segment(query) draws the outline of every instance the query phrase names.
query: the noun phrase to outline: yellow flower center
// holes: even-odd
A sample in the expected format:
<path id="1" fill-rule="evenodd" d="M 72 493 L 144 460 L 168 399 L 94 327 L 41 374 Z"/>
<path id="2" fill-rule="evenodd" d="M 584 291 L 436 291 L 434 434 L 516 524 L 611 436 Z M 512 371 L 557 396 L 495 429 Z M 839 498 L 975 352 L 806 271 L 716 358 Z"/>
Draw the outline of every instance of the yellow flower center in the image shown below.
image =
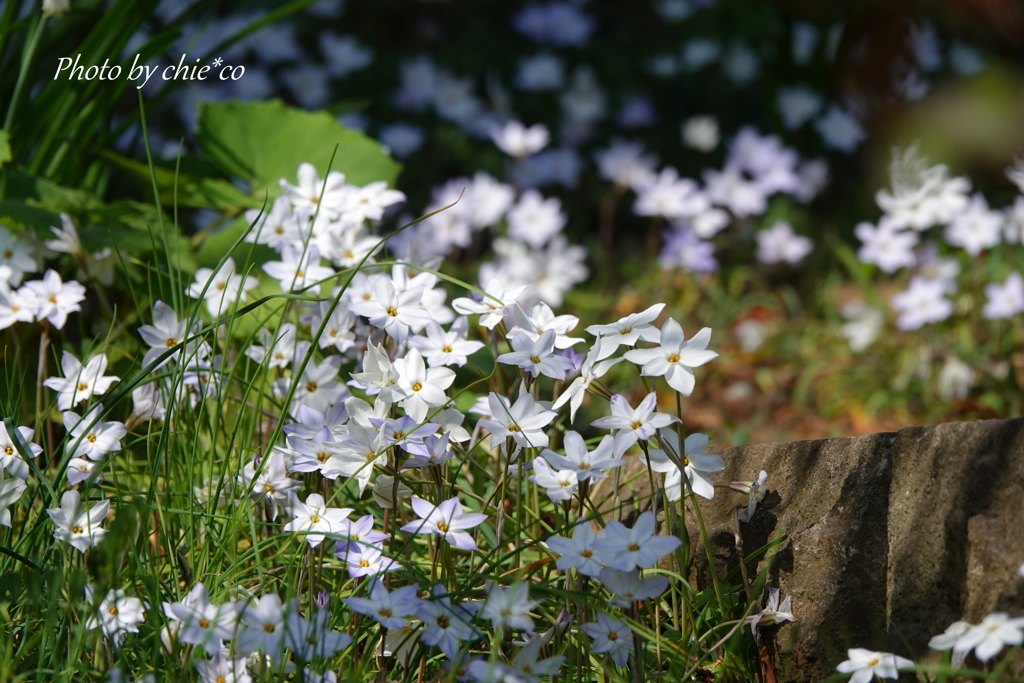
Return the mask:
<path id="1" fill-rule="evenodd" d="M 360 566 L 365 567 L 363 568 L 369 567 L 369 565 L 368 561 L 364 560 L 363 560 L 361 561 L 360 562 Z"/>
<path id="2" fill-rule="evenodd" d="M 166 343 L 167 347 L 175 347 L 178 343 L 176 339 L 171 338 L 167 338 Z"/>
<path id="3" fill-rule="evenodd" d="M 77 526 L 72 527 L 71 532 L 74 534 L 82 534 L 84 529 L 80 526 L 75 525 Z"/>
<path id="4" fill-rule="evenodd" d="M 319 454 L 318 452 L 317 459 L 322 463 L 326 463 L 329 458 L 328 454 L 324 452 L 320 452 Z"/>
<path id="5" fill-rule="evenodd" d="M 119 614 L 118 609 L 116 606 L 112 606 L 109 610 L 109 614 L 115 616 Z"/>
<path id="6" fill-rule="evenodd" d="M 878 664 L 880 662 L 879 658 L 874 658 L 869 662 L 869 666 L 874 666 Z"/>
<path id="7" fill-rule="evenodd" d="M 508 430 L 511 432 L 519 432 L 521 431 L 518 425 L 513 424 L 508 426 Z"/>
<path id="8" fill-rule="evenodd" d="M 48 297 L 48 301 L 53 304 L 58 304 L 57 299 L 55 295 L 51 295 Z"/>
<path id="9" fill-rule="evenodd" d="M 675 363 L 679 362 L 680 358 L 677 354 L 671 354 L 667 359 L 669 363 Z"/>
<path id="10" fill-rule="evenodd" d="M 312 524 L 316 524 L 320 522 L 320 518 L 318 516 L 314 515 L 312 516 L 311 516 L 310 520 Z"/>
<path id="11" fill-rule="evenodd" d="M 607 636 L 608 640 L 613 642 L 618 640 L 618 636 L 617 633 L 611 632 L 609 632 Z"/>
<path id="12" fill-rule="evenodd" d="M 315 392 L 317 390 L 318 386 L 316 382 L 315 382 L 310 381 L 306 386 L 307 391 L 311 392 Z"/>
<path id="13" fill-rule="evenodd" d="M 447 617 L 443 616 L 439 616 L 437 620 L 437 625 L 441 628 L 447 628 L 450 623 Z"/>
<path id="14" fill-rule="evenodd" d="M 276 629 L 274 624 L 270 623 L 266 623 L 264 626 L 264 631 L 267 633 L 274 633 Z"/>
<path id="15" fill-rule="evenodd" d="M 5 259 L 9 259 L 13 258 L 13 251 L 9 249 L 4 251 L 4 255 Z"/>
<path id="16" fill-rule="evenodd" d="M 412 390 L 416 392 L 420 391 L 422 389 L 422 385 L 418 382 L 412 385 Z"/>
<path id="17" fill-rule="evenodd" d="M 388 316 L 395 317 L 397 316 L 397 310 L 393 307 L 391 307 L 387 309 Z"/>
<path id="18" fill-rule="evenodd" d="M 80 383 L 77 387 L 78 391 L 85 391 L 89 389 L 88 384 L 84 383 Z"/>
<path id="19" fill-rule="evenodd" d="M 220 290 L 224 290 L 226 287 L 226 283 L 224 282 L 220 282 L 216 284 L 216 289 Z"/>
<path id="20" fill-rule="evenodd" d="M 593 552 L 589 550 L 586 550 L 580 553 L 581 557 L 588 558 L 589 558 L 593 556 Z"/>
<path id="21" fill-rule="evenodd" d="M 636 552 L 640 550 L 640 546 L 639 545 L 634 543 L 629 546 L 628 547 L 629 551 Z"/>
<path id="22" fill-rule="evenodd" d="M 445 353 L 449 353 L 453 352 L 453 350 L 452 346 L 448 345 L 444 345 L 441 350 Z"/>
<path id="23" fill-rule="evenodd" d="M 210 621 L 204 618 L 199 621 L 199 624 L 201 628 L 205 629 L 209 627 L 210 625 Z"/>
<path id="24" fill-rule="evenodd" d="M 14 449 L 10 446 L 6 446 L 4 449 L 4 453 L 7 455 L 11 455 L 14 453 Z"/>
<path id="25" fill-rule="evenodd" d="M 383 617 L 388 618 L 392 617 L 392 611 L 387 609 L 381 609 L 378 614 Z"/>
<path id="26" fill-rule="evenodd" d="M 631 429 L 636 430 L 640 429 L 643 425 L 643 423 L 639 421 L 635 421 L 631 423 Z"/>
<path id="27" fill-rule="evenodd" d="M 440 522 L 437 526 L 438 530 L 442 532 L 442 533 L 446 533 L 447 532 L 449 527 L 445 524 Z"/>
<path id="28" fill-rule="evenodd" d="M 539 364 L 541 362 L 538 356 L 532 356 L 531 358 L 530 356 L 530 361 L 535 364 Z"/>
<path id="29" fill-rule="evenodd" d="M 96 435 L 92 434 L 87 435 L 87 441 L 94 444 L 97 439 Z"/>

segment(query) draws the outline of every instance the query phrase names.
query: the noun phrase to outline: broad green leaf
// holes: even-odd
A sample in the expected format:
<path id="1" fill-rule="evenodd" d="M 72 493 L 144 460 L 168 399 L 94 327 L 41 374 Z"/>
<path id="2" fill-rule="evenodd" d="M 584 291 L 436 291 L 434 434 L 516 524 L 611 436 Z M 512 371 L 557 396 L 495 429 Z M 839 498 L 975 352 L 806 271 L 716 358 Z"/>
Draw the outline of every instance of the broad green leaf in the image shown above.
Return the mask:
<path id="1" fill-rule="evenodd" d="M 272 199 L 281 194 L 278 179 L 285 178 L 294 183 L 299 165 L 304 162 L 312 163 L 323 177 L 326 172 L 336 145 L 338 149 L 331 169 L 345 173 L 347 182 L 360 186 L 383 180 L 393 185 L 401 167 L 387 155 L 379 143 L 358 132 L 346 128 L 325 112 L 309 112 L 289 107 L 277 100 L 262 102 L 244 102 L 206 103 L 200 106 L 197 138 L 204 154 L 230 176 L 243 178 L 251 183 L 253 197 L 262 198 L 267 191 Z"/>
<path id="2" fill-rule="evenodd" d="M 153 172 L 160 195 L 161 204 L 166 207 L 173 206 L 176 202 L 179 207 L 202 208 L 225 210 L 244 208 L 259 208 L 263 204 L 250 197 L 226 180 L 207 177 L 199 177 L 182 173 L 177 174 L 177 183 L 175 183 L 175 170 L 154 164 Z M 104 151 L 102 156 L 128 172 L 142 183 L 144 190 L 151 193 L 152 184 L 149 164 L 130 159 L 114 153 Z"/>

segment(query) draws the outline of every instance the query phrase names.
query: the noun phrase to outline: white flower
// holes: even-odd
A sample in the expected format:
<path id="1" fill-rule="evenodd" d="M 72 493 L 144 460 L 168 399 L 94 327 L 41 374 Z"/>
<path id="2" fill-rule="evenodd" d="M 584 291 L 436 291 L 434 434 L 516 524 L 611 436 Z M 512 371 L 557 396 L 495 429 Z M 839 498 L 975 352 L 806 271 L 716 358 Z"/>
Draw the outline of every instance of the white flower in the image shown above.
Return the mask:
<path id="1" fill-rule="evenodd" d="M 442 366 L 457 365 L 461 367 L 468 362 L 468 357 L 485 346 L 482 342 L 467 340 L 468 320 L 465 316 L 460 316 L 451 326 L 447 332 L 435 322 L 429 323 L 426 327 L 426 336 L 412 336 L 408 341 L 410 347 L 417 349 L 422 353 L 430 366 Z"/>
<path id="2" fill-rule="evenodd" d="M 555 411 L 547 410 L 540 404 L 535 402 L 531 394 L 522 394 L 511 407 L 506 398 L 490 392 L 488 398 L 491 415 L 490 419 L 481 419 L 477 426 L 491 432 L 491 444 L 496 445 L 509 436 L 522 448 L 538 448 L 547 443 L 547 437 L 544 432 L 543 427 L 550 423 L 557 415 Z"/>
<path id="3" fill-rule="evenodd" d="M 624 667 L 630 654 L 634 650 L 632 633 L 626 625 L 610 617 L 603 612 L 597 614 L 597 621 L 583 624 L 580 628 L 593 639 L 593 653 L 598 654 L 609 654 L 618 667 Z"/>
<path id="4" fill-rule="evenodd" d="M 884 313 L 880 310 L 866 305 L 862 302 L 854 301 L 844 305 L 840 311 L 844 318 L 848 320 L 840 329 L 840 336 L 848 340 L 852 350 L 861 351 L 868 347 L 876 338 L 884 323 Z"/>
<path id="5" fill-rule="evenodd" d="M 236 652 L 251 653 L 261 650 L 272 659 L 280 658 L 285 631 L 285 611 L 280 597 L 276 594 L 271 593 L 262 596 L 256 603 L 243 604 L 239 608 L 239 626 L 233 644 Z"/>
<path id="6" fill-rule="evenodd" d="M 420 600 L 416 595 L 418 589 L 416 585 L 405 586 L 389 592 L 380 580 L 374 580 L 371 585 L 368 598 L 352 597 L 342 599 L 353 611 L 369 616 L 386 628 L 391 629 L 401 629 L 408 624 L 408 620 L 404 618 L 416 614 L 420 606 Z"/>
<path id="7" fill-rule="evenodd" d="M 394 500 L 396 489 L 394 477 L 381 474 L 376 479 L 371 492 L 375 501 L 381 508 L 390 509 L 394 507 Z M 411 488 L 399 481 L 397 488 L 397 495 L 400 500 L 411 496 L 413 492 Z"/>
<path id="8" fill-rule="evenodd" d="M 29 472 L 29 466 L 23 459 L 12 436 L 8 431 L 6 425 L 0 420 L 0 468 L 5 469 L 12 475 L 22 479 L 27 479 Z M 35 430 L 24 426 L 16 427 L 17 436 L 24 442 L 33 457 L 40 455 L 43 451 L 42 447 L 37 444 L 31 442 Z"/>
<path id="9" fill-rule="evenodd" d="M 386 208 L 406 200 L 405 194 L 397 190 L 387 189 L 387 181 L 375 181 L 363 187 L 354 187 L 345 195 L 344 202 L 340 205 L 341 221 L 348 226 L 359 226 L 366 221 L 378 221 L 382 219 Z"/>
<path id="10" fill-rule="evenodd" d="M 603 338 L 603 354 L 597 358 L 609 356 L 620 345 L 632 347 L 640 340 L 657 344 L 660 340 L 660 330 L 651 324 L 660 314 L 665 306 L 664 302 L 654 305 L 643 311 L 625 316 L 615 323 L 602 325 L 591 325 L 586 328 L 587 333 Z"/>
<path id="11" fill-rule="evenodd" d="M 688 146 L 701 152 L 709 152 L 719 145 L 720 137 L 719 128 L 717 119 L 712 116 L 694 116 L 687 119 L 681 126 L 681 134 L 683 142 Z"/>
<path id="12" fill-rule="evenodd" d="M 891 190 L 881 189 L 876 194 L 875 201 L 886 214 L 894 229 L 911 228 L 917 231 L 923 231 L 936 224 L 949 223 L 967 208 L 970 182 L 964 177 L 948 178 L 948 167 L 942 164 L 932 165 L 919 151 L 916 144 L 904 150 L 894 150 L 892 161 L 890 165 Z"/>
<path id="13" fill-rule="evenodd" d="M 808 238 L 794 233 L 791 224 L 781 221 L 776 223 L 770 228 L 757 233 L 758 250 L 757 255 L 759 261 L 771 264 L 775 263 L 786 262 L 794 265 L 799 263 L 813 250 L 813 242 Z"/>
<path id="14" fill-rule="evenodd" d="M 319 282 L 332 277 L 335 273 L 331 268 L 320 265 L 320 252 L 317 246 L 311 245 L 304 249 L 290 245 L 285 245 L 281 253 L 282 260 L 265 263 L 262 267 L 267 274 L 278 281 L 282 291 L 307 291 L 313 294 L 318 294 L 320 290 Z"/>
<path id="15" fill-rule="evenodd" d="M 779 89 L 776 103 L 784 125 L 789 130 L 796 130 L 817 114 L 823 104 L 823 99 L 818 93 L 805 86 L 800 85 Z"/>
<path id="16" fill-rule="evenodd" d="M 993 613 L 985 617 L 981 623 L 968 629 L 956 642 L 953 646 L 954 653 L 967 653 L 973 650 L 979 661 L 986 662 L 990 660 L 1006 646 L 1016 646 L 1024 642 L 1024 617 L 1010 618 L 1006 613 Z"/>
<path id="17" fill-rule="evenodd" d="M 328 508 L 322 495 L 313 493 L 309 495 L 303 503 L 296 498 L 291 501 L 291 513 L 293 518 L 281 531 L 303 533 L 311 548 L 315 547 L 323 541 L 326 534 L 334 534 L 343 530 L 345 521 L 352 510 L 348 508 Z"/>
<path id="18" fill-rule="evenodd" d="M 45 16 L 58 17 L 63 15 L 70 11 L 71 5 L 71 0 L 44 0 L 43 5 L 43 11 Z"/>
<path id="19" fill-rule="evenodd" d="M 324 181 L 320 179 L 316 167 L 308 163 L 301 163 L 297 172 L 298 186 L 293 186 L 282 178 L 279 182 L 284 194 L 295 209 L 307 209 L 311 218 L 319 206 L 324 218 L 332 219 L 337 217 L 340 209 L 352 188 L 345 184 L 345 174 L 332 170 Z"/>
<path id="20" fill-rule="evenodd" d="M 779 599 L 780 595 L 779 588 L 769 588 L 769 595 L 767 604 L 763 610 L 747 617 L 747 621 L 750 625 L 756 642 L 760 643 L 759 626 L 774 625 L 779 624 L 785 621 L 794 622 L 797 620 L 791 611 L 791 597 L 787 595 L 780 605 Z"/>
<path id="21" fill-rule="evenodd" d="M 848 659 L 837 666 L 837 671 L 841 673 L 853 673 L 849 683 L 868 683 L 876 677 L 881 678 L 899 679 L 899 669 L 913 667 L 913 662 L 904 658 L 889 653 L 875 652 L 859 648 L 848 649 Z"/>
<path id="22" fill-rule="evenodd" d="M 994 283 L 986 285 L 985 291 L 988 300 L 982 310 L 983 318 L 992 319 L 1009 318 L 1024 311 L 1024 283 L 1020 271 L 1013 271 L 1002 285 Z"/>
<path id="23" fill-rule="evenodd" d="M 576 493 L 578 489 L 578 480 L 576 472 L 570 469 L 552 470 L 547 461 L 541 458 L 535 458 L 532 464 L 534 474 L 528 478 L 546 491 L 546 493 L 552 502 L 556 502 L 570 500 Z"/>
<path id="24" fill-rule="evenodd" d="M 218 651 L 208 660 L 195 660 L 196 668 L 200 676 L 200 683 L 251 683 L 252 679 L 247 670 L 247 656 L 234 657 Z"/>
<path id="25" fill-rule="evenodd" d="M 1006 169 L 1006 175 L 1017 187 L 1021 193 L 1024 193 L 1024 157 L 1020 157 L 1015 160 L 1014 166 Z"/>
<path id="26" fill-rule="evenodd" d="M 117 382 L 121 378 L 114 376 L 103 376 L 107 366 L 107 359 L 105 355 L 99 354 L 89 359 L 84 367 L 77 358 L 68 351 L 64 351 L 61 363 L 64 377 L 51 377 L 44 381 L 43 385 L 58 392 L 58 410 L 65 411 L 95 395 L 99 396 L 107 392 L 113 383 Z"/>
<path id="27" fill-rule="evenodd" d="M 33 256 L 33 244 L 27 240 L 18 240 L 6 226 L 0 224 L 0 272 L 5 276 L 0 276 L 0 284 L 8 284 L 16 288 L 20 284 L 25 273 L 36 272 L 36 262 Z"/>
<path id="28" fill-rule="evenodd" d="M 698 184 L 693 180 L 679 177 L 678 171 L 671 167 L 666 167 L 657 175 L 639 182 L 635 188 L 638 196 L 633 208 L 633 213 L 640 216 L 659 216 L 670 220 L 691 218 L 710 209 L 710 200 L 699 188 Z"/>
<path id="29" fill-rule="evenodd" d="M 411 500 L 412 509 L 420 519 L 409 523 L 400 528 L 404 531 L 416 534 L 437 534 L 454 547 L 464 550 L 476 550 L 477 546 L 470 535 L 464 531 L 477 526 L 488 519 L 486 514 L 469 512 L 464 511 L 457 497 L 443 501 L 436 506 L 425 500 L 414 496 Z"/>
<path id="30" fill-rule="evenodd" d="M 681 326 L 673 318 L 669 318 L 662 327 L 660 337 L 660 346 L 656 348 L 631 350 L 624 355 L 625 359 L 643 367 L 642 376 L 664 376 L 670 387 L 687 397 L 692 393 L 695 384 L 695 377 L 691 368 L 700 367 L 718 356 L 717 352 L 707 350 L 712 330 L 704 327 L 690 339 L 686 340 Z"/>
<path id="31" fill-rule="evenodd" d="M 858 251 L 857 256 L 863 262 L 876 265 L 885 272 L 891 274 L 904 267 L 913 267 L 916 262 L 914 248 L 918 242 L 918 235 L 913 232 L 904 232 L 895 227 L 889 216 L 883 216 L 876 227 L 864 221 L 855 227 L 855 234 L 863 244 Z"/>
<path id="32" fill-rule="evenodd" d="M 568 337 L 568 333 L 578 325 L 579 320 L 576 316 L 568 315 L 555 316 L 553 311 L 547 303 L 541 302 L 533 306 L 529 316 L 518 303 L 511 306 L 517 324 L 508 331 L 508 338 L 513 338 L 518 334 L 523 333 L 533 341 L 538 341 L 546 331 L 553 330 L 555 334 L 554 349 L 566 349 L 585 340 L 581 338 Z"/>
<path id="33" fill-rule="evenodd" d="M 517 158 L 526 157 L 539 151 L 547 145 L 550 138 L 547 127 L 542 124 L 536 124 L 528 128 L 518 121 L 511 121 L 502 126 L 493 128 L 490 132 L 491 140 L 504 152 L 510 156 Z"/>
<path id="34" fill-rule="evenodd" d="M 672 552 L 682 544 L 681 540 L 673 536 L 655 536 L 655 520 L 653 512 L 647 511 L 639 516 L 631 530 L 616 520 L 608 521 L 603 536 L 594 542 L 594 549 L 599 555 L 599 561 L 609 567 L 622 571 L 650 568 L 656 565 L 659 558 Z"/>
<path id="35" fill-rule="evenodd" d="M 603 567 L 597 556 L 594 546 L 595 541 L 600 537 L 593 529 L 589 522 L 583 521 L 575 525 L 571 539 L 558 536 L 553 536 L 546 540 L 549 548 L 559 555 L 556 561 L 556 567 L 560 570 L 567 570 L 575 567 L 579 573 L 589 576 L 598 576 Z"/>
<path id="36" fill-rule="evenodd" d="M 815 127 L 822 138 L 825 146 L 849 154 L 855 151 L 867 136 L 865 131 L 855 117 L 838 106 L 833 104 L 825 115 L 817 120 Z"/>
<path id="37" fill-rule="evenodd" d="M 173 621 L 179 622 L 176 633 L 179 642 L 203 647 L 207 653 L 213 655 L 221 650 L 222 641 L 233 639 L 236 630 L 238 605 L 231 601 L 218 605 L 212 605 L 203 582 L 198 582 L 181 601 L 172 603 L 164 602 L 163 607 L 164 614 Z"/>
<path id="38" fill-rule="evenodd" d="M 363 372 L 357 373 L 352 373 L 351 378 L 361 387 L 368 389 L 370 394 L 376 394 L 380 402 L 388 404 L 395 403 L 408 397 L 408 393 L 402 387 L 400 383 L 400 373 L 397 363 L 392 363 L 388 354 L 380 344 L 369 344 L 363 358 Z"/>
<path id="39" fill-rule="evenodd" d="M 606 587 L 615 594 L 609 603 L 625 608 L 630 607 L 634 602 L 651 599 L 660 595 L 668 588 L 669 581 L 666 576 L 658 574 L 649 574 L 641 578 L 638 570 L 622 571 L 611 568 L 605 568 L 600 571 L 599 578 Z"/>
<path id="40" fill-rule="evenodd" d="M 424 600 L 420 602 L 418 615 L 423 623 L 423 642 L 429 646 L 436 646 L 450 659 L 455 659 L 463 641 L 482 637 L 480 631 L 472 625 L 473 613 L 474 609 L 453 602 L 442 585 L 435 585 L 432 599 Z"/>
<path id="41" fill-rule="evenodd" d="M 145 621 L 144 604 L 138 598 L 130 597 L 122 590 L 110 590 L 99 605 L 98 612 L 87 620 L 85 627 L 89 629 L 101 628 L 104 635 L 113 641 L 116 645 L 120 645 L 126 632 L 138 633 L 137 624 Z M 93 588 L 90 584 L 87 588 L 87 600 L 92 601 Z"/>
<path id="42" fill-rule="evenodd" d="M 592 451 L 588 451 L 583 438 L 576 431 L 567 431 L 564 437 L 565 456 L 561 455 L 545 448 L 541 454 L 544 459 L 554 467 L 558 469 L 566 469 L 575 472 L 579 481 L 591 480 L 597 481 L 606 477 L 605 471 L 617 467 L 622 466 L 626 463 L 617 457 L 614 448 L 614 438 L 608 435 L 604 436 L 598 446 Z"/>
<path id="43" fill-rule="evenodd" d="M 419 331 L 432 319 L 428 313 L 420 307 L 424 286 L 417 286 L 401 292 L 397 291 L 390 278 L 382 277 L 377 279 L 374 285 L 374 299 L 357 301 L 349 306 L 352 312 L 368 318 L 370 324 L 383 330 L 399 343 L 405 342 L 410 330 Z"/>
<path id="44" fill-rule="evenodd" d="M 270 331 L 261 327 L 258 333 L 260 343 L 252 345 L 243 352 L 255 362 L 261 364 L 266 363 L 267 368 L 286 368 L 296 356 L 296 329 L 293 323 L 285 323 L 280 326 L 275 338 Z"/>
<path id="45" fill-rule="evenodd" d="M 247 293 L 259 284 L 258 279 L 247 275 L 243 276 L 235 273 L 235 264 L 233 258 L 228 258 L 218 271 L 207 268 L 201 268 L 196 271 L 194 283 L 186 290 L 186 294 L 192 298 L 203 299 L 211 316 L 218 317 L 224 314 L 236 301 L 243 302 L 247 300 Z"/>
<path id="46" fill-rule="evenodd" d="M 103 409 L 103 404 L 95 404 L 82 418 L 70 411 L 63 412 L 62 418 L 65 428 L 69 432 L 68 443 L 68 450 L 72 450 L 72 457 L 77 458 L 83 456 L 95 461 L 101 460 L 105 454 L 121 450 L 120 440 L 128 433 L 124 424 L 116 421 L 108 422 L 101 422 L 96 417 Z"/>
<path id="47" fill-rule="evenodd" d="M 528 189 L 522 193 L 518 201 L 507 214 L 509 237 L 524 241 L 537 250 L 541 248 L 563 229 L 567 221 L 567 216 L 562 212 L 560 200 L 556 197 L 545 198 L 538 190 Z"/>
<path id="48" fill-rule="evenodd" d="M 528 612 L 538 605 L 541 601 L 529 600 L 529 584 L 524 582 L 517 582 L 508 587 L 502 587 L 492 582 L 488 587 L 488 592 L 486 600 L 481 610 L 481 616 L 490 621 L 494 629 L 510 628 L 532 632 L 535 626 Z"/>
<path id="49" fill-rule="evenodd" d="M 184 343 L 186 338 L 191 335 L 195 335 L 199 330 L 199 320 L 194 318 L 191 333 L 188 328 L 188 320 L 180 320 L 174 310 L 159 299 L 153 306 L 153 313 L 154 325 L 142 325 L 138 330 L 139 334 L 150 348 L 146 353 L 142 361 L 142 366 L 147 367 L 164 353 Z M 192 347 L 185 351 L 185 355 L 171 356 L 181 362 L 187 362 L 187 356 L 192 355 L 196 342 L 192 342 Z M 168 359 L 153 369 L 161 367 L 170 359 Z M 204 355 L 206 350 L 201 350 L 198 355 Z"/>
<path id="50" fill-rule="evenodd" d="M 943 634 L 937 635 L 930 639 L 929 644 L 929 648 L 939 651 L 946 651 L 951 649 L 972 626 L 971 624 L 965 621 L 957 621 L 950 625 Z M 959 669 L 970 650 L 961 650 L 953 653 L 951 660 L 951 665 Z"/>
<path id="51" fill-rule="evenodd" d="M 242 484 L 248 488 L 251 484 L 250 496 L 255 502 L 265 498 L 270 502 L 272 515 L 276 516 L 277 506 L 287 503 L 294 491 L 300 487 L 301 482 L 288 478 L 286 470 L 283 455 L 279 450 L 261 461 L 258 466 L 255 460 L 243 469 L 240 476 Z"/>
<path id="52" fill-rule="evenodd" d="M 890 302 L 893 308 L 900 313 L 895 326 L 902 330 L 917 330 L 925 324 L 939 322 L 949 317 L 953 312 L 953 303 L 945 297 L 947 290 L 945 282 L 916 276 L 911 278 L 908 289 L 893 296 Z"/>
<path id="53" fill-rule="evenodd" d="M 0 330 L 8 328 L 16 322 L 32 322 L 35 318 L 32 307 L 32 303 L 29 299 L 18 292 L 9 290 L 3 282 L 3 271 L 10 272 L 5 266 L 0 266 Z"/>
<path id="54" fill-rule="evenodd" d="M 585 358 L 580 369 L 580 374 L 558 398 L 552 405 L 552 409 L 558 409 L 567 402 L 570 404 L 570 422 L 575 421 L 575 416 L 582 403 L 584 395 L 593 381 L 605 375 L 611 367 L 623 361 L 623 358 L 599 360 L 613 352 L 616 345 L 612 342 L 607 341 L 609 337 L 599 337 Z M 654 332 L 659 332 L 655 328 Z"/>
<path id="55" fill-rule="evenodd" d="M 87 548 L 97 545 L 107 532 L 99 526 L 108 514 L 110 502 L 106 498 L 87 511 L 81 507 L 80 493 L 76 490 L 69 490 L 62 495 L 60 508 L 48 509 L 47 513 L 58 528 L 54 533 L 54 538 L 64 541 L 84 553 Z"/>
<path id="56" fill-rule="evenodd" d="M 56 329 L 62 329 L 69 313 L 81 310 L 80 304 L 85 298 L 85 287 L 77 282 L 72 281 L 64 283 L 56 272 L 52 270 L 47 270 L 42 280 L 26 282 L 24 286 L 19 292 L 31 308 L 35 316 L 39 320 L 47 319 Z"/>
<path id="57" fill-rule="evenodd" d="M 617 430 L 615 435 L 614 446 L 615 453 L 622 453 L 639 440 L 647 440 L 654 436 L 656 430 L 680 420 L 676 417 L 668 414 L 656 412 L 657 404 L 657 392 L 650 392 L 634 410 L 625 398 L 617 394 L 611 397 L 610 404 L 612 415 L 601 418 L 591 423 L 593 426 L 603 429 Z"/>
<path id="58" fill-rule="evenodd" d="M 734 490 L 749 495 L 747 508 L 738 514 L 738 518 L 743 522 L 749 522 L 753 516 L 757 506 L 764 498 L 767 492 L 766 481 L 768 474 L 762 470 L 759 474 L 757 481 L 736 481 L 730 483 L 730 488 Z"/>
<path id="59" fill-rule="evenodd" d="M 4 469 L 0 468 L 0 525 L 12 527 L 12 518 L 10 510 L 8 508 L 18 501 L 27 486 L 25 480 L 19 477 L 8 478 Z"/>
<path id="60" fill-rule="evenodd" d="M 331 658 L 351 644 L 354 640 L 348 634 L 331 631 L 328 627 L 331 612 L 326 609 L 319 609 L 311 619 L 306 618 L 298 612 L 298 608 L 292 608 L 286 616 L 285 631 L 285 646 L 291 650 L 294 657 L 301 662 L 308 662 L 316 658 Z"/>
<path id="61" fill-rule="evenodd" d="M 409 350 L 404 358 L 396 362 L 399 375 L 399 385 L 406 395 L 400 404 L 416 422 L 423 422 L 431 408 L 438 408 L 447 404 L 450 400 L 445 392 L 455 380 L 455 372 L 445 367 L 432 367 L 427 369 L 419 351 L 414 348 Z"/>
<path id="62" fill-rule="evenodd" d="M 1004 217 L 1001 212 L 989 210 L 985 197 L 979 193 L 973 196 L 967 208 L 953 219 L 944 234 L 946 240 L 950 245 L 962 248 L 972 257 L 976 256 L 982 251 L 996 246 L 1001 242 Z"/>
<path id="63" fill-rule="evenodd" d="M 514 352 L 498 355 L 497 362 L 517 366 L 529 372 L 532 377 L 536 378 L 542 374 L 557 380 L 564 380 L 567 372 L 572 369 L 572 362 L 567 358 L 554 354 L 554 347 L 556 335 L 554 330 L 549 329 L 536 340 L 532 340 L 524 333 L 519 333 L 512 337 L 511 344 Z"/>
<path id="64" fill-rule="evenodd" d="M 336 379 L 343 361 L 341 356 L 329 356 L 318 364 L 311 359 L 307 363 L 300 377 L 296 380 L 290 409 L 293 413 L 301 405 L 325 412 L 349 394 L 348 389 Z M 294 378 L 282 378 L 275 381 L 272 387 L 274 395 L 282 399 L 286 397 Z M 305 356 L 305 350 L 296 352 L 296 359 Z"/>
<path id="65" fill-rule="evenodd" d="M 657 472 L 667 473 L 665 484 L 665 491 L 670 501 L 680 500 L 684 492 L 682 485 L 682 473 L 677 465 L 682 464 L 689 484 L 694 493 L 708 499 L 714 498 L 714 485 L 706 473 L 720 471 L 725 468 L 725 463 L 719 456 L 706 453 L 706 449 L 709 439 L 705 434 L 692 434 L 684 440 L 684 452 L 679 449 L 678 437 L 674 430 L 662 429 L 657 433 L 663 449 L 650 449 L 650 468 Z M 641 461 L 646 464 L 647 457 L 641 455 Z"/>

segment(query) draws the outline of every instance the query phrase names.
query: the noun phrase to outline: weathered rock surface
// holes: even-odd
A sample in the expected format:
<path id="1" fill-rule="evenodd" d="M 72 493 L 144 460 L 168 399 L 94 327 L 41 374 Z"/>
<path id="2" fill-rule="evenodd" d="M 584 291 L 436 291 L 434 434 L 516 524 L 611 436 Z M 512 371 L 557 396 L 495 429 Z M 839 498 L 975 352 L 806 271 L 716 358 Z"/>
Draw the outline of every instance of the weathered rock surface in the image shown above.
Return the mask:
<path id="1" fill-rule="evenodd" d="M 832 674 L 848 647 L 863 647 L 923 658 L 930 638 L 960 618 L 976 623 L 993 610 L 1024 616 L 1024 582 L 1015 571 L 1024 561 L 1024 419 L 938 425 L 860 437 L 712 449 L 726 461 L 728 469 L 713 476 L 716 482 L 756 479 L 759 470 L 767 471 L 770 492 L 750 523 L 739 524 L 741 547 L 746 555 L 783 533 L 788 536 L 771 561 L 770 584 L 791 595 L 793 611 L 800 621 L 779 631 L 776 650 L 780 681 L 820 681 Z M 701 505 L 720 571 L 738 564 L 735 510 L 745 504 L 745 495 L 719 488 L 714 499 Z M 751 578 L 765 565 L 763 559 L 748 564 Z M 691 517 L 688 528 L 697 528 Z"/>

